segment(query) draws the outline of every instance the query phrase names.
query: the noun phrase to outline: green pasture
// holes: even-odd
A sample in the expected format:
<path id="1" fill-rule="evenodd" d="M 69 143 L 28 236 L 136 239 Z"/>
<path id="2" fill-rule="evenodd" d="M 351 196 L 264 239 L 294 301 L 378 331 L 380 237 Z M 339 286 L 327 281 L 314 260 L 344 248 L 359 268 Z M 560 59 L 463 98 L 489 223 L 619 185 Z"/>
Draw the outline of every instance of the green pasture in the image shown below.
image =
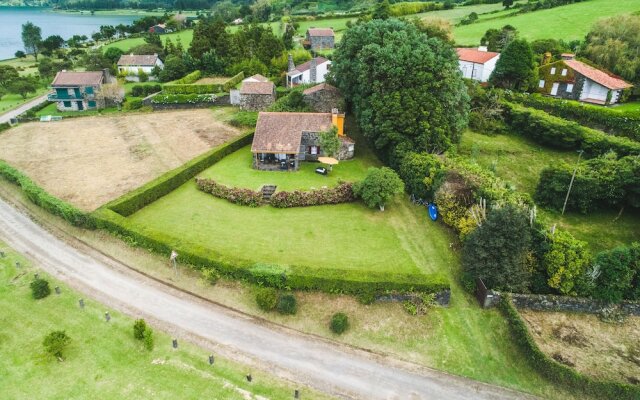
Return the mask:
<path id="1" fill-rule="evenodd" d="M 160 35 L 163 44 L 166 43 L 167 39 L 171 39 L 175 44 L 178 38 L 185 49 L 189 47 L 193 37 L 193 29 L 186 29 L 178 32 Z M 116 41 L 103 45 L 102 47 L 104 51 L 109 48 L 114 47 L 126 52 L 132 48 L 139 45 L 144 44 L 145 42 L 143 37 L 139 37 L 135 38 L 130 38 Z"/>

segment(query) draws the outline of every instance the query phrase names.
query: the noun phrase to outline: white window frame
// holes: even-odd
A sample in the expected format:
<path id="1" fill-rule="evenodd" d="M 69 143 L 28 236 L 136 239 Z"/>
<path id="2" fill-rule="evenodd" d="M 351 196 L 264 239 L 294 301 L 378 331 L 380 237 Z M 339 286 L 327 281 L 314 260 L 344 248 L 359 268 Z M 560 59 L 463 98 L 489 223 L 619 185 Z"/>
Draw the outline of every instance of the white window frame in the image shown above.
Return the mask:
<path id="1" fill-rule="evenodd" d="M 572 83 L 568 84 L 567 83 L 566 91 L 567 93 L 571 93 L 573 92 L 574 84 L 570 84 Z"/>
<path id="2" fill-rule="evenodd" d="M 556 67 L 552 67 L 550 71 L 550 75 L 555 75 L 556 71 Z"/>
<path id="3" fill-rule="evenodd" d="M 545 80 L 540 80 L 539 83 L 539 88 L 544 88 L 545 86 Z"/>
<path id="4" fill-rule="evenodd" d="M 561 75 L 563 76 L 567 76 L 567 74 L 568 70 L 565 68 L 563 69 L 562 70 Z"/>

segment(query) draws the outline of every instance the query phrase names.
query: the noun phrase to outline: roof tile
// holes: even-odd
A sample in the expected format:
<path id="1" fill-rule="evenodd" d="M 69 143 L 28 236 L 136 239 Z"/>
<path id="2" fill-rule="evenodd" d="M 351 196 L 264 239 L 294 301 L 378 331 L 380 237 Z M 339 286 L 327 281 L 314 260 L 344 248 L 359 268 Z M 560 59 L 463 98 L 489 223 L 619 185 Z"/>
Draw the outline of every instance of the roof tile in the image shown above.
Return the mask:
<path id="1" fill-rule="evenodd" d="M 456 48 L 457 53 L 460 60 L 474 63 L 483 64 L 494 58 L 500 54 L 500 53 L 486 51 L 482 51 L 472 48 Z"/>
<path id="2" fill-rule="evenodd" d="M 302 134 L 304 132 L 322 132 L 328 130 L 332 125 L 332 113 L 326 113 L 275 112 L 260 112 L 258 116 L 252 147 L 252 152 L 279 153 L 286 153 L 290 154 L 299 153 Z"/>

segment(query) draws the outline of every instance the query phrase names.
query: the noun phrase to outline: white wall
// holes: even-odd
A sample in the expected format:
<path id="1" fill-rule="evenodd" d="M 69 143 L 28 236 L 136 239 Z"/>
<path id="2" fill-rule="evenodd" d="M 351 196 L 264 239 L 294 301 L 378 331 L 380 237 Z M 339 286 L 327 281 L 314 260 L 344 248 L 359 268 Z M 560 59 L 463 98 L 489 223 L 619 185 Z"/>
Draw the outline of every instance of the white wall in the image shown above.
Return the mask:
<path id="1" fill-rule="evenodd" d="M 154 67 L 156 66 L 163 70 L 164 66 L 163 62 L 159 59 L 157 59 L 155 65 L 153 66 L 137 66 L 133 65 L 123 66 L 118 66 L 118 72 L 121 73 L 125 71 L 129 74 L 133 75 L 137 75 L 138 74 L 138 70 L 140 69 L 146 73 L 150 75 Z"/>
<path id="2" fill-rule="evenodd" d="M 488 81 L 495 68 L 496 64 L 499 59 L 500 56 L 498 55 L 485 63 L 483 68 L 481 82 L 485 82 Z"/>
<path id="3" fill-rule="evenodd" d="M 467 61 L 459 60 L 459 68 L 463 74 L 463 78 L 472 79 L 482 82 L 486 82 L 495 68 L 496 63 L 500 56 L 498 56 L 488 61 L 484 64 L 474 63 Z"/>
<path id="4" fill-rule="evenodd" d="M 317 70 L 316 81 L 314 82 L 311 81 L 311 70 L 304 71 L 302 75 L 302 83 L 320 83 L 325 82 L 325 77 L 329 70 L 330 61 L 324 63 L 317 66 Z"/>
<path id="5" fill-rule="evenodd" d="M 605 87 L 589 79 L 585 79 L 582 91 L 580 95 L 580 100 L 589 99 L 593 99 L 605 102 L 607 98 L 608 88 Z"/>

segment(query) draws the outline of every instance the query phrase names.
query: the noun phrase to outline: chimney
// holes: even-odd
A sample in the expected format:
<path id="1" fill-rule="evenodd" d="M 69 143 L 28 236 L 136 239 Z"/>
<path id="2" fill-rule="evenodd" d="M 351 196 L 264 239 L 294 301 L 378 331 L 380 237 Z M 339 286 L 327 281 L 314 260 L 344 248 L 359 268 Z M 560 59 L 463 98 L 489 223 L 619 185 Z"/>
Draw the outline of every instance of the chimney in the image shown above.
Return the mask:
<path id="1" fill-rule="evenodd" d="M 332 125 L 336 126 L 338 131 L 338 136 L 344 136 L 344 122 L 345 114 L 343 113 L 341 114 L 337 108 L 333 108 L 331 111 L 332 117 Z"/>
<path id="2" fill-rule="evenodd" d="M 311 83 L 315 83 L 317 79 L 317 60 L 316 58 L 312 58 L 310 61 L 310 81 Z"/>
<path id="3" fill-rule="evenodd" d="M 543 58 L 541 64 L 544 65 L 545 65 L 551 62 L 552 56 L 553 55 L 549 52 L 545 52 L 543 56 Z"/>
<path id="4" fill-rule="evenodd" d="M 488 47 L 486 46 L 479 46 L 478 49 L 478 51 L 485 52 L 489 51 L 488 50 Z"/>
<path id="5" fill-rule="evenodd" d="M 290 72 L 295 69 L 294 61 L 293 60 L 292 54 L 288 54 L 288 72 Z"/>
<path id="6" fill-rule="evenodd" d="M 106 68 L 102 70 L 103 76 L 103 83 L 108 84 L 112 82 L 111 74 L 110 73 L 108 68 Z"/>
<path id="7" fill-rule="evenodd" d="M 571 53 L 562 53 L 561 56 L 562 59 L 565 60 L 573 60 L 575 58 L 575 54 Z"/>

